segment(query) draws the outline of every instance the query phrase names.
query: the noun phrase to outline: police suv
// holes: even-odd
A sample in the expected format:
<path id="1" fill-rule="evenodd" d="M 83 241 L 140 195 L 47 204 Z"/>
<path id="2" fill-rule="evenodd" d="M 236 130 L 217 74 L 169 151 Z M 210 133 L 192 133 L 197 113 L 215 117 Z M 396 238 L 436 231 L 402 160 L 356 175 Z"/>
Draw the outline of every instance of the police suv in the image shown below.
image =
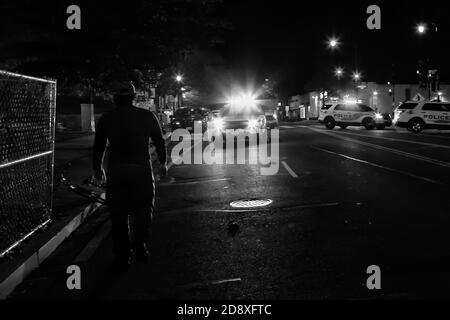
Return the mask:
<path id="1" fill-rule="evenodd" d="M 366 105 L 354 102 L 336 102 L 332 103 L 326 104 L 320 109 L 319 122 L 325 124 L 327 129 L 332 129 L 337 125 L 344 129 L 350 126 L 363 126 L 368 130 L 376 128 L 382 130 L 387 126 L 391 125 L 390 116 L 388 115 L 382 115 Z"/>
<path id="2" fill-rule="evenodd" d="M 450 103 L 446 103 L 437 101 L 406 101 L 397 107 L 394 112 L 394 123 L 399 127 L 407 128 L 409 130 L 413 132 L 418 133 L 427 128 L 444 129 L 450 129 Z"/>

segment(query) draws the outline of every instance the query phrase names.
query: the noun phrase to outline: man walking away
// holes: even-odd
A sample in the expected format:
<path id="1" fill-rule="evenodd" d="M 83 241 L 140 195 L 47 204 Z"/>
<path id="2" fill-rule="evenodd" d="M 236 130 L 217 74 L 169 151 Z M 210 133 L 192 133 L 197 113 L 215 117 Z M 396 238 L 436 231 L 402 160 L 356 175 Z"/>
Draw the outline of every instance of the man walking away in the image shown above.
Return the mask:
<path id="1" fill-rule="evenodd" d="M 93 155 L 93 169 L 94 183 L 102 183 L 105 179 L 102 164 L 105 148 L 108 142 L 106 177 L 107 183 L 106 200 L 112 221 L 112 235 L 115 255 L 114 268 L 119 270 L 128 267 L 132 250 L 137 261 L 143 262 L 148 261 L 148 252 L 146 246 L 153 215 L 155 189 L 153 172 L 149 150 L 149 143 L 150 137 L 156 147 L 159 160 L 162 166 L 163 174 L 167 174 L 166 155 L 166 149 L 160 125 L 155 115 L 150 111 L 134 107 L 135 87 L 130 83 L 123 83 L 114 96 L 116 108 L 102 115 L 97 124 Z M 131 238 L 129 237 L 128 218 L 130 217 Z"/>

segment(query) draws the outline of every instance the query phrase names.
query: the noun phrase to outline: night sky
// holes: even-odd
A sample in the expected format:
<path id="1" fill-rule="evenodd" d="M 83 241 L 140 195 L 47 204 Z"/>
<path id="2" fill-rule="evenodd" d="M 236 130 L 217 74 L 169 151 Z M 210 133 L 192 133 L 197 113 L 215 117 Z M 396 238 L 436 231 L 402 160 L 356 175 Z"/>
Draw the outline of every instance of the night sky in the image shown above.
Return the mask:
<path id="1" fill-rule="evenodd" d="M 333 69 L 339 65 L 347 71 L 347 75 L 354 70 L 356 46 L 358 68 L 363 74 L 363 80 L 382 82 L 392 81 L 417 83 L 416 71 L 418 58 L 432 54 L 437 57 L 440 64 L 441 80 L 448 82 L 449 72 L 449 25 L 450 3 L 441 1 L 415 3 L 410 1 L 341 1 L 327 2 L 317 1 L 310 3 L 303 1 L 227 1 L 228 14 L 235 27 L 234 31 L 228 35 L 226 56 L 233 67 L 245 73 L 256 73 L 260 79 L 267 77 L 280 81 L 284 90 L 290 93 L 301 91 L 311 78 L 318 74 L 333 77 Z M 378 4 L 381 9 L 382 30 L 367 30 L 366 21 L 369 16 L 365 11 L 370 4 Z M 416 33 L 415 26 L 420 22 L 437 23 L 439 28 L 436 36 L 429 28 L 428 34 L 420 36 Z M 327 49 L 326 40 L 333 36 L 339 38 L 341 45 L 337 52 Z"/>
<path id="2" fill-rule="evenodd" d="M 244 80 L 250 78 L 260 83 L 267 77 L 278 83 L 283 94 L 288 95 L 303 92 L 314 79 L 318 82 L 334 78 L 333 70 L 340 65 L 345 71 L 348 78 L 355 69 L 355 51 L 358 70 L 363 73 L 363 81 L 418 83 L 416 73 L 419 58 L 431 57 L 438 62 L 442 82 L 450 82 L 449 33 L 450 4 L 447 0 L 414 2 L 404 0 L 384 1 L 288 1 L 224 0 L 219 6 L 218 16 L 232 23 L 234 29 L 225 32 L 223 46 L 216 48 L 214 52 L 223 58 L 219 70 L 225 70 L 235 78 Z M 45 27 L 41 33 L 45 42 L 29 51 L 35 52 L 47 48 L 51 54 L 64 56 L 64 50 L 78 50 L 83 54 L 105 50 L 114 45 L 102 45 L 111 33 L 110 24 L 125 26 L 132 25 L 139 30 L 135 16 L 126 13 L 132 11 L 134 1 L 112 5 L 105 1 L 99 2 L 81 1 L 84 23 L 82 32 L 65 31 L 66 6 L 73 1 L 64 0 L 56 5 L 43 4 L 30 0 L 10 1 L 10 12 L 3 10 L 3 29 L 12 30 L 26 26 Z M 381 6 L 381 30 L 368 30 L 366 26 L 367 15 L 366 10 L 371 3 Z M 339 49 L 332 51 L 327 46 L 327 40 L 335 35 L 340 41 Z M 419 22 L 428 23 L 429 29 L 425 35 L 418 35 L 415 28 Z M 55 41 L 46 38 L 46 33 L 59 33 L 65 38 Z M 88 38 L 84 33 L 92 27 L 103 29 L 96 33 L 91 33 Z M 177 30 L 162 30 L 161 34 L 168 38 Z M 149 43 L 154 32 L 151 27 L 144 42 Z M 432 32 L 431 21 L 439 25 L 438 33 Z M 108 17 L 112 10 L 120 12 L 120 17 Z M 2 33 L 3 42 L 7 43 L 9 30 Z M 25 30 L 21 35 L 25 40 L 29 31 Z M 34 20 L 28 22 L 31 12 Z M 150 9 L 155 1 L 149 1 Z M 41 72 L 36 72 L 36 76 L 42 76 Z M 62 41 L 59 46 L 55 42 Z M 121 39 L 125 44 L 127 39 Z"/>

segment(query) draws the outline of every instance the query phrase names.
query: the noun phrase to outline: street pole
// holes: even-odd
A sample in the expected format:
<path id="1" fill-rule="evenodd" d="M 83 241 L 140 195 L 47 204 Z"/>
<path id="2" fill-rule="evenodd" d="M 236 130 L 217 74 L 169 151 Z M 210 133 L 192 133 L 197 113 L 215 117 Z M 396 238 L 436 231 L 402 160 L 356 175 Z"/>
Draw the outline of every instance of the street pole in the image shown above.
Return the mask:
<path id="1" fill-rule="evenodd" d="M 91 104 L 92 106 L 93 102 L 92 86 L 91 82 L 92 80 L 93 79 L 88 79 L 88 83 L 89 99 L 89 104 Z"/>
<path id="2" fill-rule="evenodd" d="M 182 94 L 182 87 L 180 82 L 179 94 L 179 98 L 180 96 L 179 101 L 179 108 L 183 107 L 182 106 L 182 97 L 183 99 Z"/>
<path id="3" fill-rule="evenodd" d="M 395 109 L 395 84 L 393 81 L 392 86 L 392 99 L 393 109 Z"/>

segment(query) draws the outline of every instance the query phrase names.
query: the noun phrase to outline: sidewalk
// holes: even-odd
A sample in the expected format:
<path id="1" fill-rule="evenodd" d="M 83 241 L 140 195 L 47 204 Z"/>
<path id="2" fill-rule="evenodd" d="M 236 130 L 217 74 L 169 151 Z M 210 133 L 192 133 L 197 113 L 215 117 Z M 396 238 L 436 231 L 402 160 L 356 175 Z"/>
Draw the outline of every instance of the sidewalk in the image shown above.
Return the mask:
<path id="1" fill-rule="evenodd" d="M 34 269 L 38 266 L 90 215 L 95 208 L 88 199 L 83 198 L 70 191 L 66 186 L 59 183 L 59 178 L 63 168 L 69 162 L 73 165 L 66 171 L 66 176 L 73 184 L 80 184 L 90 175 L 92 147 L 94 138 L 94 134 L 84 134 L 82 135 L 66 137 L 59 135 L 56 140 L 55 150 L 53 204 L 53 210 L 52 221 L 44 228 L 38 231 L 14 249 L 0 261 L 0 299 L 6 295 Z"/>

